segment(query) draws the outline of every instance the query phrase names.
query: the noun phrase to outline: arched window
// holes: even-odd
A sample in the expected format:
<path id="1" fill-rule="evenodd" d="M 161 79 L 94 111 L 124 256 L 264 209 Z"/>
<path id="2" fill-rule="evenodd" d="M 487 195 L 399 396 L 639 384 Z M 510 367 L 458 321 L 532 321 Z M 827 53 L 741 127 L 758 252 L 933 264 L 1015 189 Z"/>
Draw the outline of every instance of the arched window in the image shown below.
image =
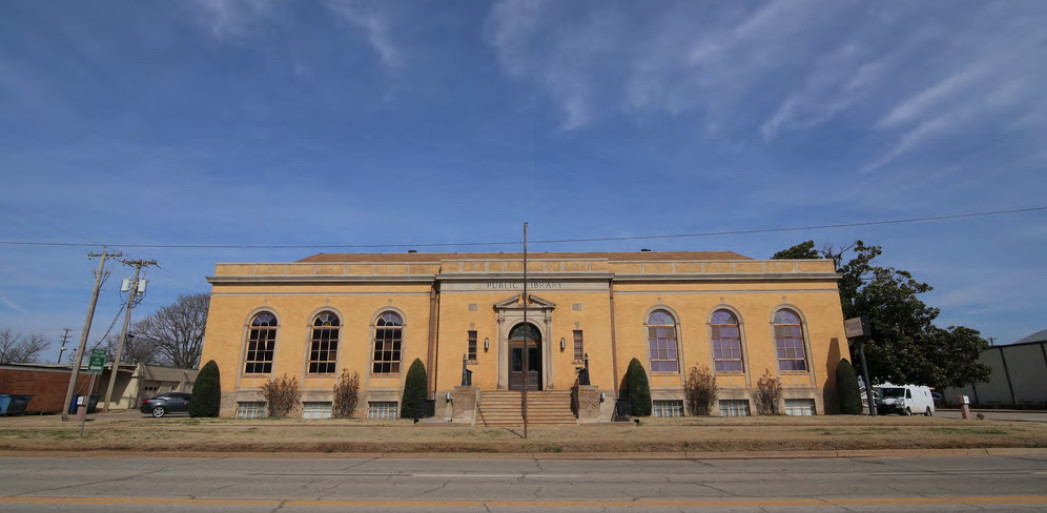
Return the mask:
<path id="1" fill-rule="evenodd" d="M 651 372 L 679 372 L 676 320 L 668 311 L 656 310 L 647 319 L 648 338 L 651 367 Z"/>
<path id="2" fill-rule="evenodd" d="M 387 373 L 396 373 L 400 372 L 403 323 L 402 319 L 396 312 L 385 312 L 377 319 L 374 336 L 374 347 L 372 372 L 376 374 Z"/>
<path id="3" fill-rule="evenodd" d="M 714 356 L 714 364 L 716 372 L 740 372 L 744 371 L 742 356 L 739 323 L 734 314 L 727 310 L 716 310 L 711 319 L 711 337 Z"/>
<path id="4" fill-rule="evenodd" d="M 272 365 L 275 348 L 276 336 L 278 327 L 275 315 L 264 310 L 253 317 L 249 327 L 248 344 L 244 370 L 244 374 L 266 374 L 272 372 Z"/>
<path id="5" fill-rule="evenodd" d="M 335 373 L 340 322 L 338 316 L 330 311 L 324 311 L 316 316 L 313 323 L 310 347 L 308 369 L 308 373 Z"/>
<path id="6" fill-rule="evenodd" d="M 774 334 L 780 371 L 807 371 L 802 324 L 797 313 L 791 310 L 784 309 L 777 312 L 773 320 Z"/>

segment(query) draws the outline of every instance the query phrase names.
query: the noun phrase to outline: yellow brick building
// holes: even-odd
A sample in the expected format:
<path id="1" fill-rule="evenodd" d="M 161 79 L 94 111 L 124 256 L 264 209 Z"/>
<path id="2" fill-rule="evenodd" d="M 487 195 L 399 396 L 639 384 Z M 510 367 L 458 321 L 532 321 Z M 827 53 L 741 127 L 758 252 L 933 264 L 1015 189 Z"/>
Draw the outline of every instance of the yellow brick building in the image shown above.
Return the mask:
<path id="1" fill-rule="evenodd" d="M 425 364 L 437 419 L 480 422 L 485 400 L 491 417 L 494 392 L 520 390 L 528 378 L 530 395 L 570 393 L 587 358 L 594 412 L 574 414 L 585 421 L 610 420 L 630 359 L 639 359 L 648 374 L 656 416 L 687 415 L 683 389 L 690 368 L 707 366 L 721 389 L 713 415 L 756 415 L 753 390 L 764 375 L 780 378 L 783 390 L 780 408 L 790 414 L 834 413 L 835 367 L 842 357 L 849 359 L 833 263 L 825 260 L 755 260 L 730 252 L 640 252 L 622 253 L 529 253 L 527 263 L 528 305 L 523 304 L 523 261 L 521 253 L 318 254 L 290 264 L 218 264 L 209 281 L 213 287 L 202 361 L 216 360 L 222 375 L 222 416 L 260 416 L 265 407 L 259 388 L 271 378 L 295 376 L 302 387 L 302 414 L 308 418 L 329 416 L 334 386 L 342 368 L 360 375 L 360 400 L 356 416 L 384 417 L 396 415 L 408 366 L 417 358 Z M 468 370 L 477 396 L 463 399 L 463 368 Z M 481 409 L 479 420 L 471 411 L 461 415 L 461 408 Z"/>

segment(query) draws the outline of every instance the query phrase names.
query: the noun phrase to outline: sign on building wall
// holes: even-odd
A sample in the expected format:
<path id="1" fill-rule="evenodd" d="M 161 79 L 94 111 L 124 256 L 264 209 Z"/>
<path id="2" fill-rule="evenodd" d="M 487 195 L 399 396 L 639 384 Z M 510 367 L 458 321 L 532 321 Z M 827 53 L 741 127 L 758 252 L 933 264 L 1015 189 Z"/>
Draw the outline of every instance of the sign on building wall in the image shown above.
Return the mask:
<path id="1" fill-rule="evenodd" d="M 869 326 L 869 320 L 868 316 L 863 316 L 859 317 L 851 318 L 844 321 L 845 335 L 848 338 L 855 338 L 863 336 L 869 336 L 871 332 Z"/>

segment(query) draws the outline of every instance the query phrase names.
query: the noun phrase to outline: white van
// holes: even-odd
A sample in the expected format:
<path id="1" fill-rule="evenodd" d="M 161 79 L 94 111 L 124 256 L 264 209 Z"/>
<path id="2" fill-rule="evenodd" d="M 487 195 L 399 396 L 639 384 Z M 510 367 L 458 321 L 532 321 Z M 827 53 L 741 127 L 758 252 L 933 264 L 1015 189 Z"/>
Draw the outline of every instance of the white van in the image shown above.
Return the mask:
<path id="1" fill-rule="evenodd" d="M 906 385 L 894 385 L 887 383 L 875 388 L 878 390 L 877 414 L 896 413 L 904 415 L 922 414 L 926 416 L 933 416 L 935 409 L 934 403 L 930 388 L 926 386 Z"/>

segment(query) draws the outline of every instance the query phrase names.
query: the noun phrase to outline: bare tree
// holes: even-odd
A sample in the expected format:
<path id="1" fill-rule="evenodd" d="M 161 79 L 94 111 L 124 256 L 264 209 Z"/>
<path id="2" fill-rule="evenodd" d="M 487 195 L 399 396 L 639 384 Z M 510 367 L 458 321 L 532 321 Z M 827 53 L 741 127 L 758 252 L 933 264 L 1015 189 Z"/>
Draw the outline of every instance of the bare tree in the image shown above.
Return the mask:
<path id="1" fill-rule="evenodd" d="M 121 355 L 121 363 L 134 364 L 140 363 L 149 365 L 161 363 L 158 359 L 159 355 L 154 341 L 129 333 Z M 116 353 L 119 342 L 119 335 L 111 335 L 105 339 L 107 357 L 107 361 L 112 362 L 115 358 Z"/>
<path id="2" fill-rule="evenodd" d="M 19 332 L 15 332 L 8 328 L 0 330 L 0 364 L 15 363 L 37 363 L 41 352 L 47 349 L 50 345 L 43 335 L 37 334 L 23 335 Z"/>
<path id="3" fill-rule="evenodd" d="M 209 304 L 209 295 L 205 293 L 180 295 L 174 304 L 162 307 L 152 315 L 135 323 L 132 330 L 135 334 L 135 344 L 147 344 L 154 348 L 154 362 L 184 368 L 196 368 L 199 364 Z"/>

